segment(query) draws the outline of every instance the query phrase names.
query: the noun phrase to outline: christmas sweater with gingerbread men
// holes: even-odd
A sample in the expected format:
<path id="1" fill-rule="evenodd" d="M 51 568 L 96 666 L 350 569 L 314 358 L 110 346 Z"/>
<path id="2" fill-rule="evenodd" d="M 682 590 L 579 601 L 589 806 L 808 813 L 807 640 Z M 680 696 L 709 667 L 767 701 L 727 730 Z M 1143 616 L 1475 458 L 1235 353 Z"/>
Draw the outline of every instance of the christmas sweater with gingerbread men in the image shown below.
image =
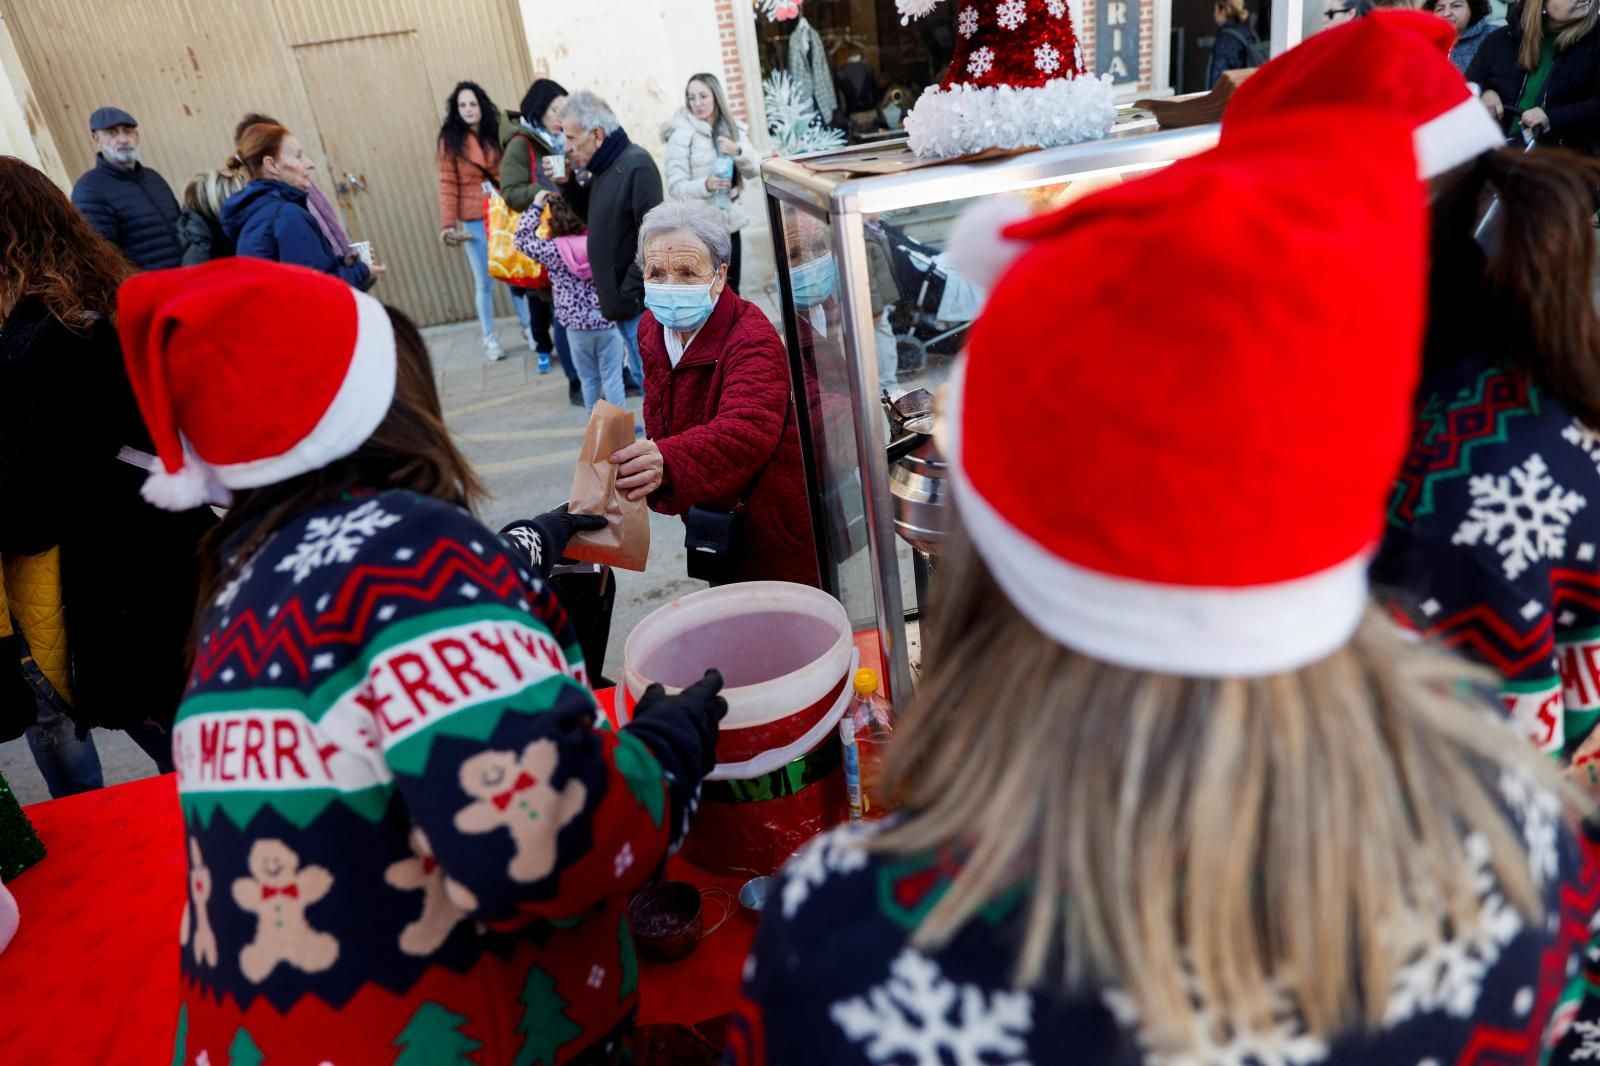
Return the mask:
<path id="1" fill-rule="evenodd" d="M 619 734 L 602 725 L 572 629 L 554 596 L 499 539 L 465 513 L 419 494 L 391 492 L 343 497 L 299 515 L 273 534 L 207 608 L 188 690 L 174 729 L 174 750 L 188 841 L 188 902 L 182 922 L 182 991 L 174 1064 L 558 1063 L 614 1060 L 637 1004 L 637 972 L 625 902 L 680 838 L 698 791 L 702 753 L 698 733 L 676 708 L 661 708 Z"/>

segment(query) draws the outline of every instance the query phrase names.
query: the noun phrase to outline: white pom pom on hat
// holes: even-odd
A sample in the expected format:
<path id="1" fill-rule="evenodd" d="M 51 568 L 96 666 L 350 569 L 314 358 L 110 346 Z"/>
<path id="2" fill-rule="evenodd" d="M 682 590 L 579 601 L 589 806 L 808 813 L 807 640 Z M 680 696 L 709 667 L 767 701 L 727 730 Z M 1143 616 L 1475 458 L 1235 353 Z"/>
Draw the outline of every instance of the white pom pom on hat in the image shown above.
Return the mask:
<path id="1" fill-rule="evenodd" d="M 1005 229 L 1030 217 L 1033 211 L 1027 201 L 1016 195 L 1003 195 L 985 198 L 968 207 L 956 219 L 946 243 L 948 262 L 962 278 L 985 290 L 990 290 L 1009 267 L 1029 246 L 1029 242 L 1010 238 L 1005 235 Z"/>
<path id="2" fill-rule="evenodd" d="M 396 353 L 392 324 L 383 305 L 330 275 L 256 259 L 228 258 L 196 267 L 137 274 L 118 291 L 118 328 L 129 379 L 156 450 L 156 464 L 142 491 L 146 500 L 167 510 L 187 510 L 227 496 L 218 489 L 248 489 L 279 483 L 350 455 L 373 434 L 388 412 L 395 391 Z M 290 339 L 282 313 L 285 307 L 295 308 L 293 344 L 271 344 L 272 337 Z"/>

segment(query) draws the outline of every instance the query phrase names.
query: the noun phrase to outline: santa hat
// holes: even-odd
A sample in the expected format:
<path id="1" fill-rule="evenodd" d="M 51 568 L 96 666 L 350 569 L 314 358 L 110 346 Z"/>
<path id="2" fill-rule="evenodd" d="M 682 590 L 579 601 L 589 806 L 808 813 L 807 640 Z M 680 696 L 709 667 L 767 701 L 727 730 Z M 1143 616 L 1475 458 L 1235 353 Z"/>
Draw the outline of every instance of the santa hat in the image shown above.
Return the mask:
<path id="1" fill-rule="evenodd" d="M 952 61 L 941 85 L 927 88 L 904 120 L 911 148 L 918 156 L 944 158 L 997 148 L 1050 147 L 1101 137 L 1110 130 L 1116 114 L 1111 81 L 1087 76 L 1067 0 L 952 0 L 957 6 L 957 34 Z M 919 18 L 936 8 L 941 0 L 896 0 L 903 19 Z"/>
<path id="2" fill-rule="evenodd" d="M 1293 107 L 1314 107 L 1334 103 L 1384 110 L 1397 114 L 1414 128 L 1419 176 L 1427 180 L 1506 144 L 1506 136 L 1448 57 L 1456 35 L 1447 21 L 1422 11 L 1385 9 L 1317 34 L 1264 66 L 1241 85 L 1228 102 L 1222 121 L 1223 138 L 1259 118 Z"/>
<path id="3" fill-rule="evenodd" d="M 959 513 L 980 555 L 1011 602 L 1042 633 L 1085 654 L 1127 667 L 1190 676 L 1260 676 L 1295 669 L 1334 652 L 1352 636 L 1367 602 L 1366 566 L 1409 435 L 1425 308 L 1426 212 L 1407 127 L 1388 114 L 1331 108 L 1267 116 L 1211 151 L 1011 228 L 1005 234 L 1026 248 L 995 286 L 946 397 L 944 434 Z M 1381 259 L 1388 282 L 1353 310 L 1347 290 L 1327 279 L 1361 275 Z M 1327 196 L 1353 174 L 1360 174 L 1361 195 Z M 1142 286 L 1156 260 L 1171 285 Z"/>
<path id="4" fill-rule="evenodd" d="M 376 430 L 389 409 L 395 390 L 396 358 L 393 328 L 383 305 L 336 278 L 297 267 L 244 257 L 218 260 L 200 267 L 139 273 L 125 282 L 118 295 L 119 331 L 130 381 L 159 459 L 142 492 L 149 502 L 168 510 L 186 510 L 206 502 L 209 483 L 241 490 L 274 484 L 320 468 L 355 451 Z"/>

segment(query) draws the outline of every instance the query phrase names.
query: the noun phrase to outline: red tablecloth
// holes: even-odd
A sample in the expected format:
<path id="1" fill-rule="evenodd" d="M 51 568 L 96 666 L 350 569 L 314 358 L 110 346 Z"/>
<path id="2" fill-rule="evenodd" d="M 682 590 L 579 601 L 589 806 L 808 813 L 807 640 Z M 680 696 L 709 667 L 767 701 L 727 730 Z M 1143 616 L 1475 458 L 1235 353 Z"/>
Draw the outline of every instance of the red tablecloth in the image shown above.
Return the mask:
<path id="1" fill-rule="evenodd" d="M 17 938 L 0 958 L 0 1062 L 44 1066 L 147 1066 L 170 1057 L 178 1003 L 178 932 L 186 880 L 181 819 L 173 776 L 169 774 L 25 808 L 50 854 L 10 884 L 23 916 Z M 639 1023 L 692 1025 L 730 1012 L 756 924 L 734 901 L 735 912 L 688 957 L 670 965 L 641 961 Z M 740 882 L 698 870 L 679 858 L 668 864 L 668 877 L 736 895 Z M 714 891 L 705 903 L 704 920 L 709 930 L 722 914 L 722 897 Z M 598 694 L 609 711 L 610 692 Z"/>

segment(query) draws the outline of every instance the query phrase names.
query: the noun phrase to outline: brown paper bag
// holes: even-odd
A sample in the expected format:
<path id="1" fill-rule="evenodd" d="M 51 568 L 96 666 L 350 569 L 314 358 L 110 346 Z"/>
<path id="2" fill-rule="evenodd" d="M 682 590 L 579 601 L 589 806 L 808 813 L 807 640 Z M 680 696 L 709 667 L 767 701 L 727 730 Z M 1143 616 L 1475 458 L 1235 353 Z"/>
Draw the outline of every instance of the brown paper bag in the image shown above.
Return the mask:
<path id="1" fill-rule="evenodd" d="M 609 462 L 609 456 L 635 442 L 634 418 L 629 412 L 601 399 L 594 407 L 575 471 L 569 499 L 569 511 L 579 514 L 606 515 L 609 524 L 602 530 L 578 532 L 571 539 L 564 554 L 571 559 L 638 571 L 646 569 L 650 538 L 647 500 L 628 501 L 625 491 L 616 489 L 617 467 Z"/>

